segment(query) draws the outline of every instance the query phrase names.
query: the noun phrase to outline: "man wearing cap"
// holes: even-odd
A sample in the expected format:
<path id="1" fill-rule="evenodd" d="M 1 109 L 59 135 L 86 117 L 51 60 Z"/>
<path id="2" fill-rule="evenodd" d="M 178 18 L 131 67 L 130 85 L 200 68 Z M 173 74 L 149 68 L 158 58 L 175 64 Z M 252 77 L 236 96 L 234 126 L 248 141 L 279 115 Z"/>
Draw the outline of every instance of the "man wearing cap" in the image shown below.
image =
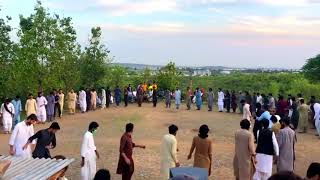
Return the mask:
<path id="1" fill-rule="evenodd" d="M 44 129 L 39 131 L 34 135 L 30 137 L 25 145 L 24 144 L 23 150 L 27 149 L 29 145 L 33 140 L 37 139 L 37 143 L 35 148 L 33 152 L 33 158 L 51 158 L 51 157 L 49 149 L 52 149 L 56 147 L 56 139 L 55 134 L 60 128 L 59 124 L 57 122 L 53 122 L 49 128 L 48 129 Z"/>
<path id="2" fill-rule="evenodd" d="M 31 114 L 31 115 L 27 117 L 27 119 L 17 124 L 14 129 L 11 135 L 9 142 L 10 149 L 9 152 L 10 155 L 15 156 L 26 158 L 31 158 L 32 156 L 32 152 L 30 147 L 27 148 L 23 150 L 23 146 L 24 146 L 26 141 L 28 141 L 28 138 L 34 135 L 34 130 L 33 125 L 37 123 L 38 120 L 36 115 L 35 114 Z"/>

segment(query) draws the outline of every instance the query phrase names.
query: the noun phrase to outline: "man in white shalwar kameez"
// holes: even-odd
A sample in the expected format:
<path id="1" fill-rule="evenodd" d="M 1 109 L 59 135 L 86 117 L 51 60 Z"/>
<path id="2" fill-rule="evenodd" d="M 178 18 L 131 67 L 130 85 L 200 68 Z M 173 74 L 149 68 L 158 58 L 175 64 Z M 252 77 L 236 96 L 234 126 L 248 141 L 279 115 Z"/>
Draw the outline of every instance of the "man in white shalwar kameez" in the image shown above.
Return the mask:
<path id="1" fill-rule="evenodd" d="M 79 100 L 80 108 L 82 113 L 86 112 L 87 108 L 86 95 L 86 93 L 82 88 L 79 93 Z"/>
<path id="2" fill-rule="evenodd" d="M 11 99 L 6 99 L 4 103 L 1 105 L 0 112 L 0 117 L 2 118 L 3 128 L 3 129 L 6 134 L 11 133 L 13 120 L 14 115 L 15 111 L 14 107 L 10 100 Z"/>
<path id="3" fill-rule="evenodd" d="M 46 106 L 48 103 L 46 99 L 43 95 L 41 91 L 40 93 L 39 91 L 38 96 L 36 99 L 36 103 L 37 107 L 36 109 L 37 113 L 37 117 L 38 119 L 41 123 L 45 123 L 47 117 L 46 112 Z"/>
<path id="4" fill-rule="evenodd" d="M 104 88 L 102 88 L 101 99 L 101 105 L 102 109 L 106 108 L 106 92 Z"/>
<path id="5" fill-rule="evenodd" d="M 319 136 L 320 134 L 320 104 L 318 103 L 316 103 L 312 102 L 314 108 L 314 112 L 315 112 L 313 119 L 314 117 L 315 127 L 316 125 L 317 134 L 315 135 Z"/>
<path id="6" fill-rule="evenodd" d="M 25 145 L 29 138 L 30 137 L 34 135 L 34 130 L 33 125 L 37 123 L 38 120 L 36 115 L 34 114 L 29 115 L 26 120 L 21 122 L 16 125 L 11 135 L 9 142 L 9 146 L 10 148 L 9 153 L 10 155 L 24 158 L 32 158 L 32 151 L 30 146 L 29 146 L 24 150 L 23 151 L 23 146 Z M 35 144 L 35 142 L 32 143 Z"/>
<path id="7" fill-rule="evenodd" d="M 217 105 L 218 103 L 218 108 L 219 112 L 223 112 L 224 106 L 224 95 L 225 97 L 224 93 L 221 88 L 219 88 L 218 95 L 218 101 Z"/>
<path id="8" fill-rule="evenodd" d="M 98 123 L 94 122 L 91 122 L 88 130 L 85 134 L 83 140 L 81 148 L 81 154 L 82 158 L 81 165 L 81 180 L 93 180 L 94 177 L 96 172 L 96 158 L 99 158 L 99 155 L 96 149 L 93 136 L 94 137 L 95 135 L 98 127 L 99 127 Z"/>
<path id="9" fill-rule="evenodd" d="M 177 159 L 177 143 L 176 136 L 178 129 L 179 128 L 175 125 L 171 125 L 170 127 L 169 125 L 169 134 L 165 135 L 164 136 L 162 140 L 160 152 L 161 164 L 160 172 L 162 180 L 168 180 L 170 176 L 170 168 L 179 167 L 180 165 Z"/>
<path id="10" fill-rule="evenodd" d="M 267 180 L 272 174 L 273 158 L 274 154 L 278 159 L 279 153 L 279 148 L 275 134 L 275 133 L 271 131 L 268 127 L 269 127 L 269 120 L 264 119 L 262 122 L 263 129 L 259 131 L 258 130 L 257 136 L 258 142 L 257 140 L 256 159 L 257 163 L 256 164 L 256 171 L 253 177 L 253 180 Z"/>

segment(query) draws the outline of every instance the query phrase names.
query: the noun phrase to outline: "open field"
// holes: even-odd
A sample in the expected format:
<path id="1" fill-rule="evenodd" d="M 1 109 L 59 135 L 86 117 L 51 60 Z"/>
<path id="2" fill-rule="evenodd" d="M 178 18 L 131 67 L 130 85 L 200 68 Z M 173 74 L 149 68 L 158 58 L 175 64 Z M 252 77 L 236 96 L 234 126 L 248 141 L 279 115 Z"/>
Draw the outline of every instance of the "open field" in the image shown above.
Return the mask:
<path id="1" fill-rule="evenodd" d="M 178 157 L 183 167 L 192 165 L 192 161 L 187 161 L 187 157 L 193 136 L 197 135 L 197 128 L 202 124 L 208 124 L 211 130 L 210 138 L 213 138 L 213 150 L 214 154 L 213 167 L 213 174 L 209 179 L 234 179 L 232 163 L 234 150 L 234 132 L 239 126 L 239 122 L 241 118 L 239 114 L 211 112 L 207 112 L 205 107 L 200 111 L 186 111 L 184 105 L 180 110 L 170 109 L 165 109 L 163 103 L 159 103 L 157 108 L 153 108 L 151 104 L 143 104 L 143 108 L 139 108 L 134 104 L 129 104 L 128 108 L 120 107 L 112 107 L 106 110 L 98 110 L 83 114 L 77 114 L 73 116 L 65 115 L 59 122 L 62 129 L 57 134 L 57 148 L 51 151 L 52 156 L 61 154 L 76 160 L 69 169 L 67 173 L 67 179 L 76 180 L 80 178 L 80 148 L 83 135 L 87 128 L 89 123 L 94 120 L 100 124 L 95 140 L 97 148 L 100 153 L 100 158 L 97 162 L 98 168 L 108 168 L 112 174 L 112 179 L 120 179 L 120 176 L 115 174 L 119 154 L 118 151 L 120 138 L 124 130 L 124 125 L 128 122 L 133 122 L 135 126 L 133 138 L 134 142 L 140 144 L 144 144 L 148 147 L 144 150 L 140 149 L 135 149 L 134 153 L 135 165 L 135 170 L 134 179 L 158 179 L 160 163 L 159 156 L 159 148 L 162 136 L 167 133 L 167 126 L 172 123 L 178 125 L 179 129 L 177 137 L 179 150 Z M 320 162 L 320 140 L 314 136 L 313 130 L 308 134 L 298 134 L 298 142 L 296 148 L 296 173 L 302 176 L 304 176 L 308 166 L 311 162 L 316 161 Z M 8 135 L 0 134 L 0 140 L 1 144 L 0 149 L 0 154 L 8 154 Z M 45 125 L 37 125 L 36 130 L 48 127 L 49 123 Z"/>

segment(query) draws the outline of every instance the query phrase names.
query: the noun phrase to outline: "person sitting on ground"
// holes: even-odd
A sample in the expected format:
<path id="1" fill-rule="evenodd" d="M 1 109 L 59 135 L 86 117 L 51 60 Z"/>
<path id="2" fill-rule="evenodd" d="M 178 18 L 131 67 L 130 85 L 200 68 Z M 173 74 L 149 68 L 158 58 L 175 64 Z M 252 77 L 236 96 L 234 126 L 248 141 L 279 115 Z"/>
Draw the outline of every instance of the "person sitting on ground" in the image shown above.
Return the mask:
<path id="1" fill-rule="evenodd" d="M 109 170 L 105 169 L 101 169 L 97 171 L 93 180 L 110 180 L 111 178 Z"/>
<path id="2" fill-rule="evenodd" d="M 320 180 L 320 163 L 314 162 L 315 163 L 311 163 L 307 171 L 306 178 L 306 180 Z"/>

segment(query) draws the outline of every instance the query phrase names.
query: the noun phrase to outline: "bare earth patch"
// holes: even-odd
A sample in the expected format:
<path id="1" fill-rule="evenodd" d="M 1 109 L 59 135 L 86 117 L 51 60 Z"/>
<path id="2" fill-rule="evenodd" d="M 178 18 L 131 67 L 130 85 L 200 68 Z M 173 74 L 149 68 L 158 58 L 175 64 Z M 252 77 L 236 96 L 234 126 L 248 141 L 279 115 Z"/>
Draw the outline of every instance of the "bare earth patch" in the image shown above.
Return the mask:
<path id="1" fill-rule="evenodd" d="M 104 110 L 98 110 L 83 114 L 79 113 L 73 116 L 65 115 L 59 122 L 62 129 L 57 135 L 57 148 L 51 151 L 52 156 L 61 154 L 76 159 L 67 172 L 67 178 L 74 180 L 80 179 L 80 149 L 82 137 L 91 121 L 96 121 L 101 125 L 95 138 L 95 142 L 101 157 L 97 162 L 97 168 L 108 168 L 112 174 L 112 179 L 120 179 L 120 176 L 115 174 L 119 155 L 118 151 L 120 138 L 124 130 L 124 125 L 129 122 L 133 122 L 135 125 L 133 139 L 135 143 L 145 144 L 148 147 L 144 150 L 140 149 L 135 149 L 134 153 L 135 165 L 135 170 L 134 179 L 159 179 L 159 169 L 160 165 L 159 152 L 159 148 L 162 136 L 167 133 L 167 126 L 173 123 L 178 125 L 179 129 L 177 137 L 179 150 L 178 157 L 181 162 L 182 166 L 191 166 L 193 161 L 187 161 L 187 157 L 193 136 L 196 136 L 198 128 L 203 124 L 207 124 L 211 130 L 210 136 L 213 140 L 214 159 L 213 164 L 213 173 L 210 179 L 234 179 L 232 162 L 234 153 L 234 132 L 238 128 L 241 117 L 239 114 L 211 112 L 207 111 L 206 106 L 200 111 L 193 110 L 185 111 L 186 107 L 182 106 L 180 110 L 172 109 L 166 109 L 164 104 L 160 103 L 157 108 L 153 108 L 151 104 L 144 103 L 142 108 L 138 108 L 136 104 L 129 104 L 128 108 L 120 107 L 114 107 Z M 305 175 L 307 168 L 310 163 L 315 161 L 320 162 L 320 140 L 314 136 L 314 130 L 307 134 L 298 134 L 298 142 L 296 148 L 296 173 L 303 176 Z M 0 134 L 0 140 L 1 144 L 0 149 L 0 154 L 8 155 L 8 135 Z M 48 127 L 49 123 L 45 125 L 37 125 L 36 130 Z"/>

